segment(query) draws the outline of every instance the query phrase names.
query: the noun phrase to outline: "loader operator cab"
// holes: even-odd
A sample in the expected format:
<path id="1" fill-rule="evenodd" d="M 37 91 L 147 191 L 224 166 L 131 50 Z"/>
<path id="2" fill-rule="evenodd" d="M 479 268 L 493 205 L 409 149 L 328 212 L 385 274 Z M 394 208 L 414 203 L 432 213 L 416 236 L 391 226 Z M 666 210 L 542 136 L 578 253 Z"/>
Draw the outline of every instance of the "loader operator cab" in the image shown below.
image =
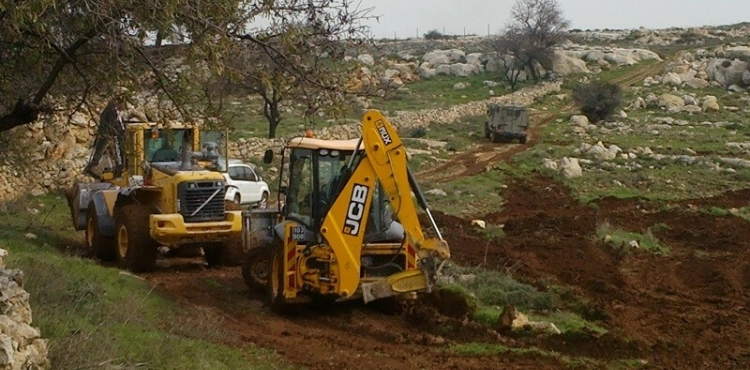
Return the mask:
<path id="1" fill-rule="evenodd" d="M 181 157 L 179 151 L 183 144 L 186 130 L 182 129 L 160 130 L 155 128 L 151 130 L 150 135 L 145 137 L 146 158 L 151 162 L 174 162 L 179 161 Z"/>

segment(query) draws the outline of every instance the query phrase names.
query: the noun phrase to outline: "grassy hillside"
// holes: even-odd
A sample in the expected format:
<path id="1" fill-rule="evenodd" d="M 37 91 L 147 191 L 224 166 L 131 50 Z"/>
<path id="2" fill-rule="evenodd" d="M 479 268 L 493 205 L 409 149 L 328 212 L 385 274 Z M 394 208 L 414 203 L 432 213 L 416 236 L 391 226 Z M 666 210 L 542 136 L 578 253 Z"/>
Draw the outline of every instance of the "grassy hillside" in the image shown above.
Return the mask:
<path id="1" fill-rule="evenodd" d="M 3 206 L 0 212 L 0 221 L 7 226 L 0 231 L 0 247 L 9 251 L 8 267 L 23 269 L 25 277 L 25 289 L 30 292 L 34 324 L 49 341 L 50 359 L 55 369 L 289 369 L 274 352 L 245 344 L 239 346 L 232 332 L 221 321 L 195 319 L 201 316 L 156 293 L 154 287 L 139 279 L 114 268 L 103 267 L 91 260 L 74 256 L 83 239 L 70 227 L 67 206 L 62 198 L 57 195 L 20 200 Z"/>

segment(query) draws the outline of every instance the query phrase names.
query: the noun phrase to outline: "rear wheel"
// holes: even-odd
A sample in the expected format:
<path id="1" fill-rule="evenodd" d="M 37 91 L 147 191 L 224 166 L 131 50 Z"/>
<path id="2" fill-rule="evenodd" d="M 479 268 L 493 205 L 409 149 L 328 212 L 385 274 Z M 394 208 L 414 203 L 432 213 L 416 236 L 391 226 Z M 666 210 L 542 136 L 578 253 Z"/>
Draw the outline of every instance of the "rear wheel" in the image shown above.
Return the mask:
<path id="1" fill-rule="evenodd" d="M 269 194 L 268 192 L 264 192 L 258 204 L 258 209 L 265 210 L 263 209 L 267 209 L 268 205 Z"/>
<path id="2" fill-rule="evenodd" d="M 258 247 L 250 250 L 244 257 L 244 261 L 242 267 L 242 274 L 244 282 L 252 290 L 257 290 L 259 291 L 266 288 L 271 268 L 270 257 L 271 253 L 268 248 L 262 247 Z"/>
<path id="3" fill-rule="evenodd" d="M 87 211 L 86 226 L 85 234 L 86 238 L 86 244 L 89 251 L 97 258 L 103 261 L 112 261 L 116 259 L 115 237 L 111 236 L 105 236 L 100 233 L 99 223 L 94 204 L 90 204 Z"/>
<path id="4" fill-rule="evenodd" d="M 522 136 L 519 140 L 520 144 L 526 144 L 527 142 L 527 136 Z"/>
<path id="5" fill-rule="evenodd" d="M 123 206 L 115 211 L 117 258 L 120 265 L 122 267 L 135 272 L 144 272 L 151 271 L 155 268 L 158 251 L 158 243 L 151 238 L 149 230 L 149 218 L 150 212 L 147 206 L 136 204 L 132 204 Z"/>

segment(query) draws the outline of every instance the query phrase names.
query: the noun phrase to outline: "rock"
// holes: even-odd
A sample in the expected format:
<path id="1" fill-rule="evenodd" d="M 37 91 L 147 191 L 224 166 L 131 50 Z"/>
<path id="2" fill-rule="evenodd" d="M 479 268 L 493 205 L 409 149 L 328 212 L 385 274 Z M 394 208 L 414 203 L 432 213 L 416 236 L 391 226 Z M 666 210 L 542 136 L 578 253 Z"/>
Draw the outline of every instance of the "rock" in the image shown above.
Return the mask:
<path id="1" fill-rule="evenodd" d="M 480 73 L 477 67 L 473 65 L 464 63 L 458 63 L 450 65 L 450 74 L 456 76 L 462 77 L 466 77 Z"/>
<path id="2" fill-rule="evenodd" d="M 472 220 L 471 223 L 472 226 L 476 226 L 483 229 L 486 228 L 486 221 L 482 220 Z"/>
<path id="3" fill-rule="evenodd" d="M 706 80 L 698 78 L 693 78 L 693 79 L 686 81 L 685 84 L 688 87 L 695 89 L 703 89 L 709 86 L 709 82 Z"/>
<path id="4" fill-rule="evenodd" d="M 629 107 L 632 110 L 644 109 L 647 108 L 647 104 L 645 100 L 641 97 L 637 97 L 631 104 Z"/>
<path id="5" fill-rule="evenodd" d="M 542 166 L 543 168 L 557 171 L 558 169 L 558 162 L 548 158 L 544 158 L 546 159 L 543 159 Z"/>
<path id="6" fill-rule="evenodd" d="M 578 126 L 585 127 L 589 125 L 590 123 L 588 119 L 585 115 L 572 115 L 570 119 L 569 123 L 573 125 Z"/>
<path id="7" fill-rule="evenodd" d="M 360 54 L 357 59 L 364 64 L 370 66 L 374 65 L 375 63 L 373 56 L 369 54 Z"/>
<path id="8" fill-rule="evenodd" d="M 437 74 L 442 75 L 450 75 L 451 73 L 451 66 L 446 64 L 442 65 L 440 65 L 435 69 Z"/>
<path id="9" fill-rule="evenodd" d="M 422 78 L 427 79 L 434 78 L 432 77 L 436 76 L 437 72 L 435 69 L 422 67 L 421 66 L 416 70 L 416 74 Z"/>
<path id="10" fill-rule="evenodd" d="M 669 72 L 663 76 L 661 80 L 662 84 L 670 84 L 672 85 L 679 86 L 682 84 L 682 80 L 678 74 L 673 72 Z"/>
<path id="11" fill-rule="evenodd" d="M 560 49 L 555 49 L 552 58 L 552 66 L 551 70 L 555 73 L 562 76 L 579 73 L 591 73 L 583 60 L 570 55 Z"/>
<path id="12" fill-rule="evenodd" d="M 483 65 L 482 64 L 481 57 L 482 59 L 482 53 L 471 53 L 467 55 L 466 56 L 466 63 L 469 64 L 473 65 L 478 68 Z"/>
<path id="13" fill-rule="evenodd" d="M 717 98 L 714 96 L 706 96 L 703 101 L 702 108 L 703 112 L 715 111 L 719 111 L 720 109 Z"/>
<path id="14" fill-rule="evenodd" d="M 685 105 L 684 100 L 680 97 L 675 95 L 669 94 L 662 94 L 659 98 L 657 105 L 661 108 L 665 108 L 668 110 L 676 108 L 680 108 Z"/>
<path id="15" fill-rule="evenodd" d="M 742 87 L 737 84 L 733 84 L 727 88 L 728 91 L 737 92 L 743 92 L 747 91 L 746 89 Z"/>
<path id="16" fill-rule="evenodd" d="M 426 191 L 425 194 L 426 194 L 438 196 L 447 196 L 447 194 L 444 190 L 437 188 Z"/>
<path id="17" fill-rule="evenodd" d="M 717 82 L 720 86 L 727 87 L 732 85 L 741 83 L 744 72 L 748 70 L 748 62 L 734 60 L 720 59 L 713 59 L 707 64 L 706 71 L 708 76 L 708 80 Z"/>
<path id="18" fill-rule="evenodd" d="M 557 166 L 564 177 L 568 179 L 582 177 L 583 175 L 582 169 L 577 158 L 572 158 L 564 157 L 559 161 Z"/>
<path id="19" fill-rule="evenodd" d="M 466 83 L 460 82 L 453 85 L 453 87 L 454 90 L 461 90 L 466 89 L 467 85 Z"/>
<path id="20" fill-rule="evenodd" d="M 434 50 L 423 55 L 422 60 L 425 62 L 429 63 L 429 66 L 434 67 L 445 64 L 449 64 L 451 62 L 450 53 L 449 51 L 441 50 Z"/>
<path id="21" fill-rule="evenodd" d="M 629 242 L 629 246 L 633 248 L 638 248 L 640 247 L 638 241 L 636 240 L 632 240 Z"/>
<path id="22" fill-rule="evenodd" d="M 591 146 L 588 150 L 588 154 L 600 160 L 611 160 L 616 158 L 617 153 L 612 151 L 604 146 L 600 140 L 596 145 Z"/>
<path id="23" fill-rule="evenodd" d="M 493 81 L 483 81 L 483 84 L 488 87 L 491 88 L 496 87 L 501 85 L 503 84 Z"/>

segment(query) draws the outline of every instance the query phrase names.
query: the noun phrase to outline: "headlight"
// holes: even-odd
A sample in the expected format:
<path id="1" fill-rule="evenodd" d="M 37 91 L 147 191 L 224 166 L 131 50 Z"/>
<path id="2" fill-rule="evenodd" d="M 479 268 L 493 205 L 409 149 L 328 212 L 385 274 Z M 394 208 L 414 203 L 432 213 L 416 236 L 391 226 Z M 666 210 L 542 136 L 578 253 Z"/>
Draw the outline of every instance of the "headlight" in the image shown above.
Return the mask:
<path id="1" fill-rule="evenodd" d="M 189 183 L 188 184 L 188 188 L 192 189 L 195 188 L 196 188 L 196 183 L 191 183 L 193 182 Z"/>

